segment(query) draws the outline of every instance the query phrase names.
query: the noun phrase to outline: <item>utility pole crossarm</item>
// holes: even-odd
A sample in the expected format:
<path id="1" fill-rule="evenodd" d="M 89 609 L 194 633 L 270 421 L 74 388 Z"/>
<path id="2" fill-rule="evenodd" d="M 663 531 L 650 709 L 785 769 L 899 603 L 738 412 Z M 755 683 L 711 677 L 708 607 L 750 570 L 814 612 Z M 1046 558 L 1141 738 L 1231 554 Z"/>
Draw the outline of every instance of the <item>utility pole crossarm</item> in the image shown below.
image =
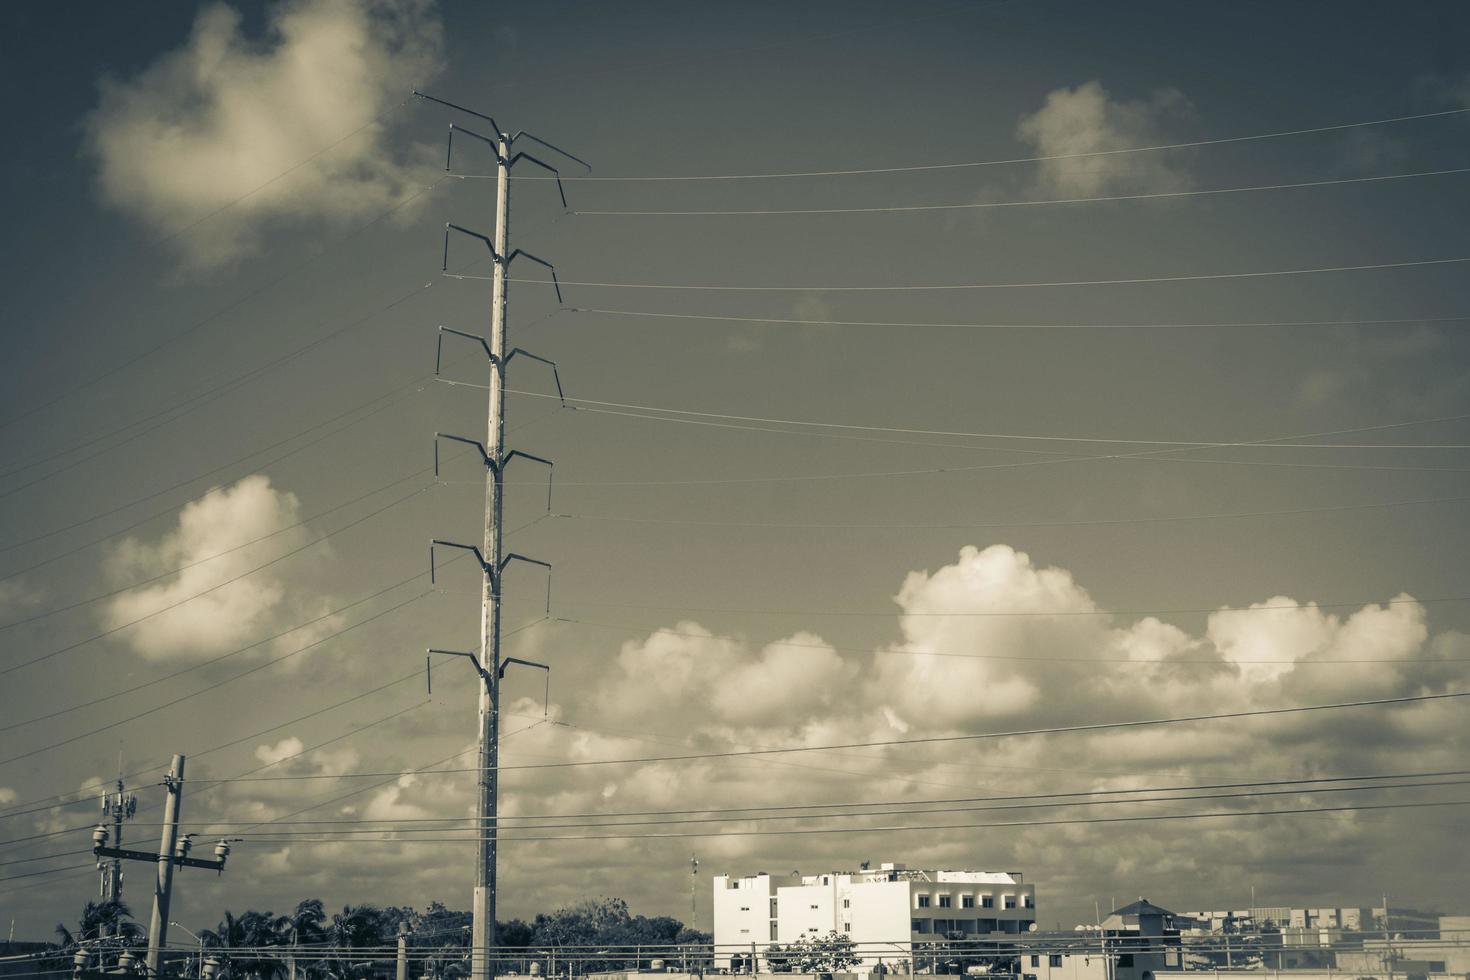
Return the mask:
<path id="1" fill-rule="evenodd" d="M 496 571 L 496 566 L 487 561 L 479 547 L 475 546 L 438 539 L 432 539 L 430 545 L 430 562 L 431 584 L 436 584 L 435 547 L 448 547 L 467 551 L 473 554 L 480 565 L 483 572 L 490 573 Z"/>

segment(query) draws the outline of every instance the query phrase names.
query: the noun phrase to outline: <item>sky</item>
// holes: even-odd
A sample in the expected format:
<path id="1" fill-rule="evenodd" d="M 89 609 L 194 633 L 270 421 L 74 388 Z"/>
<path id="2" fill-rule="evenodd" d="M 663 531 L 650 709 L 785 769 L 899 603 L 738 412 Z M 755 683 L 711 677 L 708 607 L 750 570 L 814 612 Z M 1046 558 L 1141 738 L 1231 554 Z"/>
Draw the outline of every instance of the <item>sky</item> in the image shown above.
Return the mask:
<path id="1" fill-rule="evenodd" d="M 87 850 L 97 791 L 124 771 L 141 798 L 128 843 L 156 840 L 168 757 L 187 754 L 186 830 L 241 837 L 224 875 L 180 874 L 172 917 L 197 930 L 246 907 L 283 909 L 299 900 L 468 907 L 472 842 L 348 833 L 357 821 L 464 817 L 474 798 L 471 766 L 476 679 L 459 662 L 438 663 L 426 691 L 423 649 L 475 645 L 478 579 L 463 560 L 428 581 L 428 539 L 477 540 L 483 470 L 448 443 L 435 480 L 433 433 L 483 438 L 486 369 L 475 345 L 448 338 L 434 379 L 437 328 L 485 331 L 489 262 L 473 239 L 455 238 L 442 276 L 444 222 L 493 229 L 493 159 L 467 139 L 444 170 L 447 124 L 490 125 L 412 97 L 415 86 L 556 144 L 520 147 L 561 170 L 566 198 L 525 161 L 512 184 L 511 244 L 556 265 L 562 301 L 529 262 L 511 266 L 510 342 L 556 363 L 567 406 L 544 364 L 510 365 L 509 444 L 556 461 L 551 509 L 540 467 L 510 470 L 509 547 L 554 565 L 549 614 L 540 570 L 508 572 L 506 653 L 551 665 L 506 677 L 503 789 L 502 919 L 614 894 L 645 914 L 689 915 L 689 856 L 700 858 L 696 919 L 709 928 L 708 874 L 852 868 L 862 861 L 1021 871 L 1037 885 L 1039 920 L 1066 927 L 1140 894 L 1175 910 L 1269 905 L 1394 904 L 1464 912 L 1463 807 L 1446 806 L 1103 823 L 1078 819 L 1462 800 L 1457 785 L 1209 801 L 800 821 L 870 831 L 777 836 L 773 821 L 551 832 L 545 815 L 958 799 L 1459 769 L 1467 758 L 1466 703 L 1453 699 L 1141 728 L 613 765 L 608 760 L 957 736 L 1470 691 L 1470 593 L 1464 581 L 1470 394 L 1466 141 L 1470 133 L 1470 11 L 1460 4 L 1003 2 L 486 5 L 389 0 L 296 0 L 287 3 L 94 7 L 85 18 L 32 2 L 0 10 L 9 152 L 0 162 L 8 216 L 0 232 L 7 314 L 0 323 L 0 919 L 39 939 L 97 893 Z M 132 870 L 123 897 L 146 916 L 145 874 Z"/>

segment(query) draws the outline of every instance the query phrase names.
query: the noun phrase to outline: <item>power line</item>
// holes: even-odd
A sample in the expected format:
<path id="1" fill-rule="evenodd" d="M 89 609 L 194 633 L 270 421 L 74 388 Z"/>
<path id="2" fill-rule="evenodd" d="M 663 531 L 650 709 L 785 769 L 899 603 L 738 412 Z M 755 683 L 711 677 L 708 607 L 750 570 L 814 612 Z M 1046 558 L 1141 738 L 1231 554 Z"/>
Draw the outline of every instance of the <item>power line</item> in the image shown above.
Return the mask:
<path id="1" fill-rule="evenodd" d="M 1258 604 L 1243 608 L 1213 607 L 1106 610 L 947 610 L 901 611 L 728 607 L 618 603 L 583 600 L 582 605 L 661 611 L 790 616 L 879 617 L 972 617 L 995 618 L 1039 617 L 1052 618 L 1204 614 L 1224 612 L 1235 614 L 1305 611 L 1313 609 L 1405 605 L 1470 601 L 1470 595 L 1422 598 L 1410 597 L 1379 600 L 1367 599 L 1350 601 L 1312 602 L 1271 605 Z M 637 630 L 643 627 L 622 627 Z"/>
<path id="2" fill-rule="evenodd" d="M 659 312 L 592 307 L 567 307 L 568 312 L 639 318 L 795 325 L 903 328 L 937 328 L 991 330 L 1127 330 L 1308 327 L 1382 326 L 1470 322 L 1470 315 L 1387 319 L 1355 319 L 1276 321 L 1220 321 L 1165 323 L 1070 323 L 932 322 L 813 319 Z"/>
<path id="3" fill-rule="evenodd" d="M 589 399 L 508 388 L 507 393 L 536 397 L 555 398 L 572 404 L 625 409 L 725 420 L 822 429 L 851 430 L 961 438 L 985 438 L 1026 442 L 1036 441 L 1115 445 L 1120 444 L 1161 446 L 1194 449 L 1232 448 L 1367 449 L 1409 450 L 1414 449 L 1457 450 L 1470 449 L 1470 444 L 1381 444 L 1368 443 L 1346 444 L 1287 442 L 1277 439 L 1249 441 L 1168 440 L 1153 438 L 1119 437 L 1115 438 L 927 429 L 748 416 Z M 1349 431 L 1428 425 L 1470 420 L 1468 413 L 1372 426 Z M 449 385 L 483 388 L 470 382 L 443 381 Z"/>
<path id="4" fill-rule="evenodd" d="M 1050 459 L 892 470 L 822 474 L 669 480 L 610 480 L 558 481 L 559 486 L 591 486 L 614 487 L 746 485 L 776 483 L 820 482 L 854 479 L 889 478 L 971 472 L 1102 460 L 1151 459 L 1175 462 L 1210 463 L 1225 465 L 1260 465 L 1313 468 L 1443 472 L 1470 472 L 1467 467 L 1418 467 L 1387 465 L 1317 464 L 1307 462 L 1185 458 L 1176 454 L 1203 448 L 1247 448 L 1282 442 L 1289 439 L 1318 438 L 1355 432 L 1371 431 L 1451 420 L 1447 419 L 1410 421 L 1214 445 L 1191 443 L 1175 448 L 1095 455 L 1071 455 L 1047 453 Z M 682 419 L 664 416 L 647 416 L 659 420 L 721 427 L 800 434 L 799 430 L 764 429 L 737 422 L 719 422 L 706 419 Z M 454 386 L 477 388 L 482 386 L 440 378 L 435 380 Z M 579 411 L 589 411 L 595 414 L 619 414 L 614 412 L 574 406 Z M 533 397 L 543 397 L 539 392 L 515 391 Z"/>
<path id="5" fill-rule="evenodd" d="M 367 595 L 246 645 L 140 683 L 131 687 L 114 691 L 88 701 L 78 703 L 40 715 L 0 726 L 0 732 L 5 732 L 37 723 L 121 697 L 130 695 L 200 669 L 214 665 L 309 627 L 335 618 L 351 609 L 369 602 L 421 577 L 423 573 L 419 571 Z"/>
<path id="6" fill-rule="evenodd" d="M 619 759 L 582 760 L 496 766 L 499 771 L 534 770 L 701 760 L 852 749 L 960 743 L 1005 738 L 1068 734 L 1249 718 L 1271 717 L 1321 711 L 1434 702 L 1470 697 L 1470 691 L 1405 696 L 1313 705 L 1202 714 L 1174 717 L 1096 723 L 944 736 L 933 736 L 815 745 L 786 746 Z M 349 774 L 332 778 L 363 778 L 398 775 L 393 773 L 365 772 Z M 270 777 L 270 780 L 324 778 L 319 776 L 302 775 L 286 777 Z M 479 768 L 439 771 L 439 773 L 484 771 Z"/>
<path id="7" fill-rule="evenodd" d="M 0 766 L 6 765 L 65 746 L 140 719 L 273 666 L 361 626 L 390 614 L 425 597 L 429 592 L 425 591 L 403 600 L 356 623 L 327 635 L 290 653 L 247 669 L 222 680 L 113 722 L 0 760 Z M 403 682 L 406 677 L 392 682 L 388 686 Z"/>
<path id="8" fill-rule="evenodd" d="M 361 232 L 396 212 L 443 182 L 444 176 L 439 177 L 414 194 L 382 211 L 368 221 L 338 238 L 331 246 L 223 308 L 219 309 L 179 332 L 55 396 L 49 401 L 38 404 L 0 423 L 0 428 L 5 428 L 40 412 L 66 397 L 88 388 L 118 373 L 189 334 L 306 268 L 330 253 L 331 249 L 355 237 Z M 372 119 L 246 192 L 185 225 L 147 243 L 152 246 L 164 244 L 241 203 L 366 129 L 378 124 L 412 100 L 407 98 L 391 109 Z"/>
<path id="9" fill-rule="evenodd" d="M 825 650 L 888 656 L 933 657 L 944 659 L 973 660 L 1027 663 L 1040 665 L 1054 663 L 1141 666 L 1199 665 L 1221 667 L 1263 665 L 1315 666 L 1320 665 L 1339 666 L 1357 664 L 1470 664 L 1470 659 L 1416 658 L 1290 659 L 1179 659 L 1168 657 L 1140 659 L 1133 658 L 1042 656 L 1038 657 L 977 653 L 951 653 L 895 646 L 863 648 L 821 643 L 805 643 L 784 639 L 770 642 L 764 647 Z M 649 627 L 604 623 L 558 615 L 556 622 L 624 631 L 702 639 L 710 639 L 709 635 L 659 627 Z M 1119 613 L 1099 613 L 1096 615 L 1123 615 Z M 1251 607 L 1272 609 L 1293 607 Z"/>
<path id="10" fill-rule="evenodd" d="M 533 813 L 504 816 L 504 820 L 557 820 L 583 818 L 669 816 L 712 813 L 785 812 L 825 809 L 844 809 L 995 802 L 1046 799 L 1083 798 L 1101 796 L 1232 789 L 1260 786 L 1313 785 L 1349 782 L 1374 782 L 1397 779 L 1435 778 L 1470 775 L 1470 770 L 1443 770 L 1424 772 L 1386 773 L 1367 775 L 1304 777 L 1297 778 L 1089 790 L 1067 792 L 957 797 L 937 799 L 810 803 L 632 811 L 589 811 L 566 813 Z M 470 817 L 432 817 L 428 818 L 354 818 L 290 821 L 291 825 L 306 824 L 327 825 L 381 823 L 392 824 L 412 824 L 434 822 L 469 821 Z M 185 821 L 184 826 L 202 823 Z"/>
<path id="11" fill-rule="evenodd" d="M 156 574 L 105 593 L 101 593 L 0 625 L 1 631 L 27 624 L 122 594 L 239 551 L 303 526 L 311 522 L 362 501 L 392 487 L 425 474 L 431 468 L 423 468 L 405 476 L 295 522 L 225 549 Z M 7 730 L 0 726 L 0 731 Z"/>
<path id="12" fill-rule="evenodd" d="M 203 590 L 161 607 L 135 619 L 82 639 L 52 651 L 0 669 L 0 676 L 46 661 L 95 641 L 115 634 L 200 597 L 210 594 L 226 586 L 296 555 L 320 543 L 337 534 L 359 525 L 431 489 L 432 484 L 414 490 L 372 511 L 265 562 Z"/>
<path id="13" fill-rule="evenodd" d="M 1200 813 L 1154 814 L 1107 817 L 1089 817 L 980 823 L 908 824 L 856 827 L 759 829 L 745 830 L 724 828 L 720 830 L 629 834 L 539 834 L 532 836 L 498 836 L 499 840 L 506 843 L 523 843 L 565 841 L 646 840 L 723 837 L 782 836 L 828 834 L 889 833 L 946 830 L 975 830 L 1048 826 L 1062 826 L 1234 818 L 1263 816 L 1270 817 L 1325 813 L 1412 809 L 1470 805 L 1468 800 L 1402 802 L 1379 804 L 1355 804 L 1324 807 L 1221 811 Z M 396 837 L 379 840 L 359 840 L 360 844 L 421 844 L 472 843 L 480 839 L 476 837 L 444 838 L 416 838 Z M 278 841 L 264 839 L 260 841 L 292 844 L 311 843 L 341 843 L 338 838 L 281 837 Z"/>
<path id="14" fill-rule="evenodd" d="M 1204 189 L 1083 197 L 917 205 L 827 208 L 716 209 L 694 210 L 646 209 L 610 210 L 573 210 L 573 214 L 580 216 L 642 216 L 646 217 L 705 216 L 762 216 L 937 212 L 1146 200 L 1214 196 L 1384 182 L 1470 173 L 1470 167 L 1415 172 Z"/>
<path id="15" fill-rule="evenodd" d="M 941 164 L 912 165 L 899 167 L 705 175 L 664 176 L 660 175 L 628 176 L 568 175 L 563 181 L 598 182 L 727 181 L 865 175 L 940 171 L 1100 157 L 1268 140 L 1341 131 L 1359 128 L 1394 124 L 1470 113 L 1470 108 L 1452 109 L 1336 124 L 1235 136 L 1104 150 Z M 456 175 L 461 179 L 491 179 L 494 174 Z M 553 178 L 532 175 L 516 178 L 523 180 L 548 180 Z"/>
<path id="16" fill-rule="evenodd" d="M 679 826 L 705 824 L 753 824 L 795 820 L 808 821 L 960 813 L 1111 806 L 1130 806 L 1151 803 L 1171 803 L 1307 796 L 1322 794 L 1462 786 L 1470 782 L 1462 779 L 1429 782 L 1212 793 L 1187 796 L 1148 796 L 1125 800 L 1075 800 L 954 806 L 920 810 L 868 810 L 821 814 L 765 814 L 748 816 L 680 817 L 672 819 L 620 821 L 596 821 L 577 823 L 550 823 L 528 826 L 512 826 L 504 829 L 546 831 L 575 829 Z M 403 833 L 461 834 L 474 827 L 457 826 L 435 827 L 415 826 L 406 832 L 390 828 L 336 829 L 332 833 L 361 840 L 361 836 Z M 322 832 L 311 830 L 298 832 L 276 831 L 256 834 L 238 833 L 244 839 L 301 837 Z M 467 838 L 445 836 L 443 840 L 463 840 Z M 827 829 L 845 830 L 850 828 L 838 826 Z"/>
<path id="17" fill-rule="evenodd" d="M 805 529 L 820 530 L 881 529 L 910 530 L 961 530 L 983 528 L 1090 527 L 1285 517 L 1462 502 L 1470 501 L 1470 496 L 1440 497 L 1247 512 L 1225 512 L 1202 514 L 1078 520 L 1009 521 L 887 522 L 779 522 L 699 520 L 668 518 L 648 518 L 624 515 L 555 513 L 550 517 L 563 520 L 669 526 L 787 530 Z"/>
<path id="18" fill-rule="evenodd" d="M 248 291 L 241 296 L 141 351 L 120 361 L 85 381 L 63 390 L 27 409 L 0 422 L 0 429 L 7 428 L 36 414 L 129 368 L 133 365 L 192 334 L 218 319 L 244 306 L 254 299 L 303 271 L 331 253 L 335 247 L 351 240 L 361 233 L 440 185 L 445 178 L 440 176 L 403 201 L 383 211 L 368 221 L 338 238 L 330 247 L 291 267 L 281 274 Z"/>
<path id="19" fill-rule="evenodd" d="M 862 285 L 776 285 L 639 283 L 563 279 L 554 285 L 594 288 L 690 291 L 749 292 L 864 292 L 960 291 L 1147 284 L 1254 279 L 1443 266 L 1470 262 L 1470 256 L 1389 262 L 1222 273 L 1203 273 L 1179 275 L 1082 280 L 1053 280 L 964 283 Z M 445 272 L 442 277 L 463 280 L 487 280 L 492 277 Z M 555 284 L 549 279 L 511 278 L 512 282 L 547 285 Z"/>

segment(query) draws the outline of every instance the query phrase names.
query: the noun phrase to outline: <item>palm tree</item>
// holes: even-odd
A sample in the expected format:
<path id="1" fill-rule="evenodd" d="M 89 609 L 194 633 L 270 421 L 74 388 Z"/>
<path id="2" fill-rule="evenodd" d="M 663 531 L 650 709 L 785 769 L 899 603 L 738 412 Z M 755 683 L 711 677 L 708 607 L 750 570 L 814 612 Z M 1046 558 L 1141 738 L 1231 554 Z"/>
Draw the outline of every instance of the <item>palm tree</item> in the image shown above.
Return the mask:
<path id="1" fill-rule="evenodd" d="M 324 924 L 327 918 L 321 899 L 308 899 L 300 902 L 292 913 L 277 918 L 272 926 L 280 945 L 289 946 L 292 951 L 286 955 L 287 972 L 288 980 L 297 980 L 295 949 L 303 943 L 317 943 L 325 937 Z"/>
<path id="2" fill-rule="evenodd" d="M 221 950 L 217 957 L 220 962 L 222 975 L 227 978 L 262 980 L 273 980 L 283 970 L 280 961 L 264 950 L 277 942 L 277 934 L 274 928 L 275 918 L 272 913 L 247 910 L 238 917 L 227 910 L 217 928 L 200 933 L 205 946 Z"/>
<path id="3" fill-rule="evenodd" d="M 350 949 L 379 947 L 383 944 L 382 927 L 382 910 L 372 905 L 349 906 L 332 916 L 328 936 L 337 950 L 335 975 L 339 978 L 349 978 L 353 972 L 353 959 L 344 954 Z M 370 959 L 362 964 L 364 971 L 372 969 Z"/>
<path id="4" fill-rule="evenodd" d="M 58 923 L 54 930 L 63 946 L 74 946 L 83 941 L 95 940 L 107 936 L 115 936 L 121 940 L 121 945 L 129 945 L 142 938 L 143 928 L 132 920 L 132 914 L 128 905 L 120 900 L 109 900 L 101 902 L 88 901 L 84 906 L 75 936 L 64 924 Z"/>

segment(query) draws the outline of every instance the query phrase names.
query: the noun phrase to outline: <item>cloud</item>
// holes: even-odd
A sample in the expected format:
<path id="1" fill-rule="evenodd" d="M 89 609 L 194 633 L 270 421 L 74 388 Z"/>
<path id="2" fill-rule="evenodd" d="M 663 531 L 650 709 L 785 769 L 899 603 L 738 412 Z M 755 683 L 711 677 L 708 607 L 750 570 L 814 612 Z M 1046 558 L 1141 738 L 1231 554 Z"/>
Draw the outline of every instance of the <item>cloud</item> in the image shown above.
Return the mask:
<path id="1" fill-rule="evenodd" d="M 267 765 L 272 765 L 294 756 L 299 755 L 305 746 L 300 739 L 295 737 L 284 738 L 274 746 L 266 745 L 259 745 L 255 750 L 255 757 Z"/>
<path id="2" fill-rule="evenodd" d="M 201 9 L 187 42 L 130 79 L 103 79 L 98 106 L 86 120 L 87 148 L 97 164 L 102 199 L 162 234 L 188 228 L 176 241 L 187 265 L 213 266 L 252 251 L 266 226 L 288 222 L 350 221 L 401 204 L 416 191 L 413 164 L 394 153 L 379 117 L 434 72 L 443 31 L 428 0 L 291 0 L 274 8 L 264 40 L 244 36 L 239 11 L 220 2 Z"/>
<path id="3" fill-rule="evenodd" d="M 501 764 L 503 916 L 526 916 L 597 893 L 623 895 L 641 911 L 687 914 L 689 852 L 695 849 L 706 873 L 851 867 L 866 859 L 1022 870 L 1041 887 L 1041 919 L 1071 923 L 1091 914 L 1091 895 L 1145 893 L 1171 907 L 1210 906 L 1219 895 L 1254 884 L 1275 903 L 1351 902 L 1378 885 L 1419 902 L 1448 901 L 1460 884 L 1428 855 L 1456 852 L 1463 813 L 1453 808 L 1114 824 L 1044 825 L 1056 820 L 1411 801 L 1456 795 L 1452 789 L 1280 797 L 877 816 L 850 810 L 831 827 L 963 823 L 948 830 L 778 836 L 741 833 L 817 825 L 813 817 L 767 822 L 739 819 L 752 806 L 956 799 L 1458 768 L 1470 744 L 1459 702 L 1089 732 L 614 765 L 563 765 L 768 748 L 878 742 L 1460 690 L 1470 683 L 1470 635 L 1431 629 L 1425 608 L 1407 595 L 1341 613 L 1283 595 L 1216 611 L 1193 630 L 1158 616 L 1113 615 L 1071 571 L 1006 545 L 967 546 L 941 564 L 895 577 L 893 642 L 844 648 L 808 629 L 785 633 L 768 642 L 677 620 L 610 649 L 598 636 L 565 626 L 548 629 L 532 655 L 553 663 L 556 701 L 544 717 L 539 694 L 505 703 Z M 228 900 L 268 905 L 310 893 L 341 901 L 463 903 L 469 842 L 461 828 L 425 845 L 422 820 L 469 815 L 475 798 L 472 773 L 421 773 L 337 802 L 362 784 L 350 779 L 242 783 L 220 791 L 238 820 L 264 820 L 325 800 L 316 818 L 412 820 L 398 836 L 350 842 L 294 842 L 237 871 Z M 361 751 L 375 771 L 425 763 L 466 745 L 439 730 L 409 728 Z M 358 760 L 313 752 L 281 762 L 278 772 L 336 775 L 360 770 Z M 286 735 L 254 750 L 260 762 L 292 755 L 301 741 Z M 700 879 L 701 918 L 708 925 L 707 879 Z M 1374 853 L 1371 868 L 1341 855 Z M 586 814 L 552 823 L 539 814 Z"/>
<path id="4" fill-rule="evenodd" d="M 264 564 L 309 540 L 304 528 L 299 527 L 299 502 L 294 494 L 273 489 L 268 476 L 252 475 L 227 488 L 218 488 L 181 509 L 177 527 L 153 544 L 127 537 L 112 550 L 105 567 L 111 580 L 124 583 L 179 570 L 158 583 L 124 592 L 105 605 L 100 614 L 107 629 L 122 629 L 126 642 L 146 659 L 201 659 L 234 650 L 289 628 L 288 623 L 308 620 L 321 613 L 323 601 L 289 590 L 276 568 Z M 336 624 L 329 618 L 281 637 L 276 646 L 298 648 L 317 639 Z"/>
<path id="5" fill-rule="evenodd" d="M 1193 183 L 1178 151 L 1120 153 L 1115 151 L 1174 142 L 1168 134 L 1169 125 L 1189 114 L 1190 102 L 1176 89 L 1161 89 L 1145 100 L 1117 101 L 1096 80 L 1071 88 L 1060 88 L 1049 93 L 1042 108 L 1020 120 L 1016 137 L 1033 148 L 1038 157 L 1060 157 L 1039 162 L 1036 192 L 1056 197 L 1091 197 L 1118 194 L 1176 191 L 1189 188 Z"/>

